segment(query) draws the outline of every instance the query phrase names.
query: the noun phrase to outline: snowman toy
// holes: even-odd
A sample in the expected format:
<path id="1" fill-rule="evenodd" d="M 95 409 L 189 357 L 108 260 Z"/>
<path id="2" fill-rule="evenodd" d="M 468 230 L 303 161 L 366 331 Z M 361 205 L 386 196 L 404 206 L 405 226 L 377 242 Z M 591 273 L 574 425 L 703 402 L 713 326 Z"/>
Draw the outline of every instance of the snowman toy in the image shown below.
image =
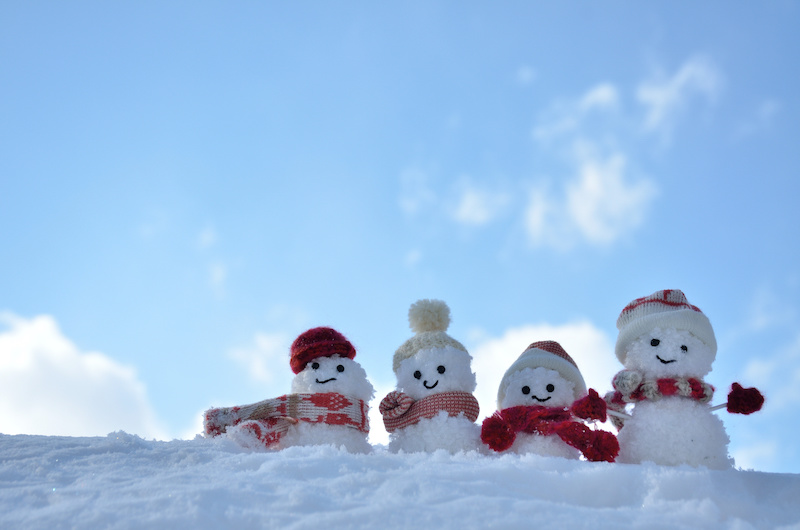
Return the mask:
<path id="1" fill-rule="evenodd" d="M 479 413 L 479 404 L 472 394 L 476 387 L 476 376 L 471 370 L 471 357 L 463 345 L 445 333 L 450 324 L 450 310 L 442 300 L 418 300 L 409 309 L 409 325 L 416 334 L 396 351 L 393 358 L 393 368 L 397 378 L 397 390 L 390 393 L 382 400 L 379 407 L 386 429 L 390 434 L 389 450 L 393 452 L 431 452 L 442 449 L 451 453 L 481 449 L 480 428 L 475 422 Z"/>
<path id="2" fill-rule="evenodd" d="M 354 359 L 356 350 L 342 334 L 332 328 L 318 327 L 304 332 L 292 343 L 290 364 L 295 376 L 292 381 L 290 394 L 244 406 L 212 409 L 206 411 L 204 425 L 206 435 L 215 436 L 223 433 L 244 447 L 252 449 L 281 449 L 292 446 L 333 445 L 355 453 L 368 453 L 372 449 L 367 440 L 369 431 L 368 404 L 375 392 L 363 368 Z"/>
<path id="3" fill-rule="evenodd" d="M 618 461 L 628 463 L 653 462 L 660 465 L 677 465 L 704 466 L 711 469 L 730 469 L 734 463 L 728 452 L 729 439 L 722 422 L 712 411 L 725 405 L 730 413 L 749 414 L 761 409 L 763 397 L 756 388 L 745 389 L 737 383 L 733 384 L 726 404 L 711 408 L 709 404 L 715 389 L 702 378 L 711 371 L 717 348 L 714 332 L 709 320 L 701 310 L 690 304 L 681 290 L 663 290 L 635 300 L 624 308 L 617 321 L 619 333 L 616 345 L 616 355 L 625 368 L 613 377 L 614 390 L 605 396 L 613 422 L 619 430 L 620 453 Z M 623 412 L 627 404 L 634 404 L 630 416 Z"/>
<path id="4" fill-rule="evenodd" d="M 541 341 L 531 344 L 507 370 L 500 383 L 497 400 L 498 412 L 484 420 L 480 438 L 491 449 L 498 452 L 528 453 L 576 459 L 582 454 L 587 460 L 613 462 L 619 451 L 619 446 L 614 434 L 601 430 L 592 430 L 581 421 L 606 421 L 606 403 L 593 389 L 587 390 L 584 380 L 576 364 L 557 341 Z"/>

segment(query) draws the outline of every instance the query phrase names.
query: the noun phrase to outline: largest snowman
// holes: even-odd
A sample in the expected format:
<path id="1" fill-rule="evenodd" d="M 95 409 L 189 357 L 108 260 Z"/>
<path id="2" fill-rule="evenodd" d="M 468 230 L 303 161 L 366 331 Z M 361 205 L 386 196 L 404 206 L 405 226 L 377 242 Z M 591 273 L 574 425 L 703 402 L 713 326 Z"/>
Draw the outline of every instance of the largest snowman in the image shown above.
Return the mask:
<path id="1" fill-rule="evenodd" d="M 613 377 L 614 391 L 605 396 L 610 408 L 620 412 L 630 403 L 634 405 L 629 419 L 614 421 L 619 429 L 618 439 L 620 447 L 618 462 L 637 463 L 648 461 L 663 465 L 685 464 L 725 470 L 734 464 L 728 453 L 729 439 L 722 422 L 709 405 L 715 389 L 702 379 L 710 372 L 717 350 L 715 335 L 708 318 L 699 308 L 691 304 L 681 290 L 662 290 L 633 301 L 624 308 L 617 321 L 619 333 L 616 345 L 616 355 L 625 368 Z M 763 398 L 756 389 L 744 389 L 734 382 L 727 404 L 729 412 L 748 414 L 760 409 Z"/>

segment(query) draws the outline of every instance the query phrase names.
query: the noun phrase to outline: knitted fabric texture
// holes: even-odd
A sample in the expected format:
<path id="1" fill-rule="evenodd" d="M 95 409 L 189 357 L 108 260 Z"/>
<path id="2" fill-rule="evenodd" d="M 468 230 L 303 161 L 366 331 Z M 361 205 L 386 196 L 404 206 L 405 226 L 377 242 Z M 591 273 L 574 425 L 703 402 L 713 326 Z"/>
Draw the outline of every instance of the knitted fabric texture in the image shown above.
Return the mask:
<path id="1" fill-rule="evenodd" d="M 711 323 L 698 307 L 690 304 L 682 291 L 678 290 L 660 290 L 651 295 L 634 300 L 623 309 L 617 321 L 617 326 L 619 333 L 615 349 L 616 356 L 624 365 L 628 345 L 642 335 L 657 327 L 664 329 L 671 328 L 688 331 L 694 335 L 710 348 L 715 355 L 717 348 L 716 340 Z"/>
<path id="2" fill-rule="evenodd" d="M 510 376 L 527 368 L 536 368 L 541 367 L 556 371 L 566 380 L 572 382 L 574 386 L 573 391 L 576 399 L 586 393 L 586 384 L 575 362 L 557 341 L 540 341 L 532 343 L 506 371 L 498 388 L 497 403 L 499 409 L 506 396 L 508 385 L 508 380 Z"/>
<path id="3" fill-rule="evenodd" d="M 663 378 L 655 380 L 644 380 L 639 372 L 628 370 L 622 370 L 613 377 L 612 384 L 615 390 L 606 394 L 605 399 L 610 409 L 623 413 L 626 404 L 644 401 L 656 401 L 664 397 L 682 397 L 696 400 L 702 403 L 708 403 L 713 397 L 715 387 L 697 378 Z M 612 416 L 611 421 L 620 430 L 624 421 L 620 418 Z"/>
<path id="4" fill-rule="evenodd" d="M 408 314 L 409 326 L 416 334 L 401 345 L 396 351 L 393 357 L 393 369 L 396 374 L 401 362 L 417 354 L 420 350 L 435 349 L 441 349 L 451 347 L 468 353 L 467 349 L 458 341 L 449 336 L 446 332 L 450 323 L 450 310 L 446 303 L 440 300 L 421 299 L 411 305 Z"/>
<path id="5" fill-rule="evenodd" d="M 494 451 L 502 452 L 511 447 L 519 432 L 544 436 L 556 435 L 567 444 L 579 450 L 589 461 L 614 461 L 619 452 L 619 443 L 612 433 L 600 430 L 593 430 L 574 419 L 570 408 L 536 406 L 516 406 L 501 410 L 484 420 L 481 431 L 481 440 Z"/>
<path id="6" fill-rule="evenodd" d="M 435 394 L 416 401 L 408 395 L 398 391 L 392 391 L 380 403 L 379 410 L 382 415 L 386 430 L 390 433 L 417 423 L 422 419 L 428 419 L 433 417 L 441 411 L 446 411 L 449 416 L 455 417 L 462 413 L 473 423 L 479 415 L 479 403 L 471 393 L 454 391 Z"/>
<path id="7" fill-rule="evenodd" d="M 338 355 L 344 358 L 354 359 L 356 351 L 352 344 L 339 332 L 329 327 L 316 327 L 308 330 L 297 337 L 291 346 L 290 364 L 292 371 L 296 374 L 302 371 L 309 362 L 316 358 Z"/>
<path id="8" fill-rule="evenodd" d="M 365 433 L 369 433 L 368 412 L 368 404 L 362 400 L 336 393 L 316 393 L 312 394 L 290 394 L 248 405 L 209 409 L 204 414 L 204 430 L 207 435 L 216 436 L 225 432 L 228 427 L 236 426 L 243 422 L 256 421 L 259 426 L 259 438 L 268 446 L 277 444 L 290 427 L 300 421 L 349 427 Z"/>

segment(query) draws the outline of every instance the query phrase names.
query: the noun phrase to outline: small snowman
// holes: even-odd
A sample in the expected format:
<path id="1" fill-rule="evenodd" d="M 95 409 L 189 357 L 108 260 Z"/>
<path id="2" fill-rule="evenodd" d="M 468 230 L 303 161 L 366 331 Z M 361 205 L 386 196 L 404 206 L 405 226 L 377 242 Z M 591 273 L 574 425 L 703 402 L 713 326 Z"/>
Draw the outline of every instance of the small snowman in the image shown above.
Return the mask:
<path id="1" fill-rule="evenodd" d="M 211 436 L 225 433 L 243 447 L 256 448 L 281 449 L 292 446 L 324 445 L 331 444 L 355 453 L 367 453 L 372 450 L 367 438 L 369 432 L 368 415 L 368 403 L 375 393 L 363 368 L 354 359 L 356 350 L 342 334 L 331 328 L 318 326 L 299 335 L 292 345 L 290 363 L 292 371 L 296 374 L 292 381 L 291 394 L 245 406 L 208 410 L 205 414 L 205 432 Z"/>
<path id="2" fill-rule="evenodd" d="M 498 392 L 498 412 L 484 420 L 480 438 L 490 448 L 498 452 L 509 451 L 520 454 L 530 453 L 576 459 L 582 454 L 588 460 L 613 462 L 620 448 L 614 435 L 606 431 L 589 429 L 581 420 L 606 420 L 606 404 L 593 389 L 587 392 L 584 380 L 576 364 L 557 341 L 542 341 L 531 344 L 509 368 L 501 380 Z"/>
<path id="3" fill-rule="evenodd" d="M 389 450 L 393 452 L 431 452 L 442 449 L 452 453 L 481 449 L 479 426 L 475 422 L 479 413 L 479 404 L 472 394 L 476 387 L 476 376 L 471 370 L 471 357 L 463 345 L 445 333 L 450 324 L 450 310 L 443 301 L 424 299 L 412 304 L 409 310 L 409 325 L 416 334 L 402 345 L 394 354 L 393 368 L 397 378 L 397 390 L 390 393 L 382 400 L 379 407 L 386 429 L 390 434 Z"/>
<path id="4" fill-rule="evenodd" d="M 616 355 L 625 368 L 612 379 L 614 391 L 606 395 L 614 422 L 619 430 L 620 455 L 618 461 L 629 463 L 653 462 L 662 465 L 680 465 L 703 466 L 713 469 L 730 469 L 734 463 L 728 454 L 729 439 L 722 422 L 709 405 L 715 389 L 702 378 L 711 371 L 717 348 L 715 335 L 709 320 L 696 306 L 691 305 L 681 290 L 663 290 L 635 300 L 624 308 L 617 321 L 619 334 L 616 345 Z M 745 389 L 735 382 L 726 403 L 729 412 L 748 414 L 760 409 L 764 399 L 756 388 Z M 630 415 L 620 414 L 629 403 L 635 404 Z"/>

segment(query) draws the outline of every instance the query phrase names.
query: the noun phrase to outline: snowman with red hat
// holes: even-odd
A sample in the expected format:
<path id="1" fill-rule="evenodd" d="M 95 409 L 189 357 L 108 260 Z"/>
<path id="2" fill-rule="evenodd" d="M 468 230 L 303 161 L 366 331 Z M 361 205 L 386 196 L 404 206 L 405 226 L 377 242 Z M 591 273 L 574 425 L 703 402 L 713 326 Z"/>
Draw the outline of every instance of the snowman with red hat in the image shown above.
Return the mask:
<path id="1" fill-rule="evenodd" d="M 613 433 L 589 428 L 583 421 L 606 421 L 606 404 L 593 389 L 587 390 L 584 380 L 575 362 L 559 343 L 554 341 L 539 341 L 531 344 L 509 368 L 503 376 L 498 391 L 498 412 L 483 421 L 481 433 L 481 440 L 493 450 L 499 452 L 507 451 L 520 454 L 530 453 L 576 459 L 582 454 L 587 460 L 613 462 L 619 451 L 619 445 Z"/>
<path id="2" fill-rule="evenodd" d="M 612 382 L 614 390 L 606 395 L 613 421 L 619 430 L 618 438 L 620 446 L 619 462 L 636 463 L 648 461 L 663 465 L 680 465 L 703 466 L 714 469 L 729 469 L 734 462 L 728 454 L 729 439 L 722 422 L 712 411 L 725 406 L 730 413 L 748 414 L 760 410 L 764 396 L 755 388 L 746 389 L 734 382 L 726 403 L 712 408 L 709 404 L 716 389 L 702 379 L 709 373 L 717 351 L 715 335 L 709 320 L 699 308 L 691 304 L 681 290 L 663 290 L 630 302 L 622 311 L 617 322 L 619 332 L 615 353 L 625 369 L 615 375 Z M 634 405 L 630 416 L 623 411 L 628 404 Z"/>
<path id="3" fill-rule="evenodd" d="M 397 390 L 389 393 L 381 402 L 379 407 L 386 429 L 390 434 L 389 450 L 395 452 L 431 452 L 441 449 L 451 453 L 482 449 L 479 426 L 475 422 L 479 413 L 479 405 L 472 393 L 476 387 L 476 378 L 471 369 L 471 357 L 465 347 L 446 333 L 450 323 L 450 309 L 444 301 L 423 299 L 412 304 L 409 310 L 409 324 L 415 334 L 397 349 L 393 358 L 393 368 L 397 378 Z"/>
<path id="4" fill-rule="evenodd" d="M 250 448 L 280 449 L 292 446 L 321 445 L 331 444 L 360 454 L 372 451 L 367 439 L 369 431 L 368 404 L 375 392 L 363 368 L 354 359 L 356 350 L 342 334 L 330 327 L 317 327 L 303 333 L 292 343 L 290 363 L 292 371 L 296 374 L 292 381 L 292 393 L 249 405 L 211 409 L 205 412 L 204 426 L 206 435 L 215 436 L 224 433 L 241 445 Z"/>

